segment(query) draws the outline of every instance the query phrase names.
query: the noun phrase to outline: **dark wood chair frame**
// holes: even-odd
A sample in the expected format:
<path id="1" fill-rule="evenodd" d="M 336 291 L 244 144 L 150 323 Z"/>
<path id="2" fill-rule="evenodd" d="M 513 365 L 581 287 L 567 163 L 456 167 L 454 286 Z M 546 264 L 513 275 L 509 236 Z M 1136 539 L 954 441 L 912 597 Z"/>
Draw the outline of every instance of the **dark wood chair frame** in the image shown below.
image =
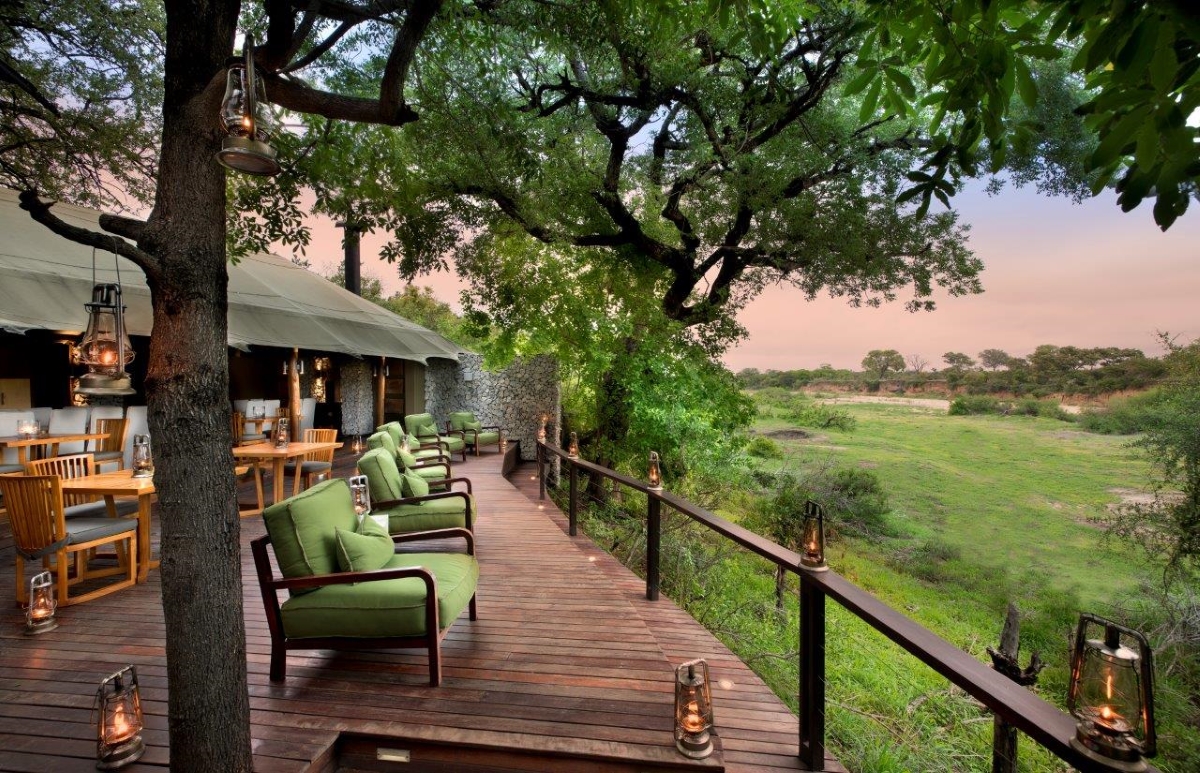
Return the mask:
<path id="1" fill-rule="evenodd" d="M 437 583 L 434 574 L 421 566 L 403 567 L 365 572 L 348 572 L 289 579 L 275 579 L 267 549 L 270 542 L 269 534 L 250 541 L 271 638 L 270 681 L 283 681 L 286 676 L 286 655 L 288 650 L 369 650 L 403 648 L 408 649 L 426 648 L 429 662 L 430 686 L 439 686 L 442 678 L 440 644 L 450 626 L 444 632 L 439 625 Z M 323 637 L 288 639 L 284 633 L 278 591 L 386 580 L 411 577 L 422 578 L 426 586 L 425 621 L 426 635 L 375 638 Z M 392 536 L 394 543 L 433 539 L 464 537 L 468 555 L 475 555 L 473 535 L 468 529 L 450 528 Z M 477 620 L 477 599 L 474 593 L 469 601 L 469 620 Z"/>

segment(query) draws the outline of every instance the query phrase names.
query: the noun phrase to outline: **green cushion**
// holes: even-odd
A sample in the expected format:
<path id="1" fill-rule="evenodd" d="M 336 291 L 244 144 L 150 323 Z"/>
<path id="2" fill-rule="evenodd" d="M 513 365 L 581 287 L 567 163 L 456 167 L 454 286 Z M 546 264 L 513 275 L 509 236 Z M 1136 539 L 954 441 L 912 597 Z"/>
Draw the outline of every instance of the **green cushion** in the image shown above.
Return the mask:
<path id="1" fill-rule="evenodd" d="M 468 437 L 474 437 L 476 442 L 480 445 L 487 445 L 499 443 L 500 433 L 494 430 L 487 430 L 476 433 L 477 435 Z"/>
<path id="2" fill-rule="evenodd" d="M 405 491 L 407 497 L 423 497 L 429 495 L 429 485 L 424 478 L 412 471 L 406 470 L 403 473 Z"/>
<path id="3" fill-rule="evenodd" d="M 424 479 L 429 480 L 443 479 L 449 477 L 449 471 L 445 465 L 433 465 L 433 466 L 414 469 L 407 471 L 414 473 Z"/>
<path id="4" fill-rule="evenodd" d="M 330 636 L 365 638 L 421 635 L 425 633 L 425 583 L 419 578 L 398 579 L 322 587 L 304 596 L 290 598 L 281 607 L 285 635 L 289 638 L 306 638 Z M 478 563 L 473 556 L 455 553 L 395 554 L 385 568 L 421 566 L 432 572 L 436 578 L 440 629 L 447 629 L 468 605 L 475 591 L 479 575 Z"/>
<path id="5" fill-rule="evenodd" d="M 468 422 L 464 422 L 464 426 L 463 429 L 472 430 L 477 433 L 482 431 L 482 423 L 477 421 L 470 421 Z"/>
<path id="6" fill-rule="evenodd" d="M 337 546 L 337 561 L 339 570 L 343 572 L 355 572 L 372 571 L 384 567 L 395 553 L 395 546 L 386 529 L 371 518 L 363 518 L 356 532 L 337 528 L 335 535 Z"/>
<path id="7" fill-rule="evenodd" d="M 430 500 L 420 505 L 411 504 L 399 505 L 387 508 L 376 508 L 371 512 L 378 515 L 387 515 L 389 520 L 388 530 L 390 534 L 400 534 L 437 529 L 452 528 L 473 528 L 474 523 L 475 507 L 471 497 L 465 502 L 462 497 L 454 496 Z"/>
<path id="8" fill-rule="evenodd" d="M 412 453 L 418 460 L 431 458 L 439 456 L 442 452 L 442 449 L 428 448 L 429 449 L 413 450 Z M 416 449 L 415 444 L 409 448 Z"/>
<path id="9" fill-rule="evenodd" d="M 465 445 L 464 439 L 459 435 L 449 435 L 442 438 L 442 442 L 448 451 L 455 452 L 461 451 Z"/>
<path id="10" fill-rule="evenodd" d="M 404 451 L 403 448 L 397 450 L 396 457 L 400 465 L 407 468 L 418 463 L 418 457 L 412 453 Z"/>
<path id="11" fill-rule="evenodd" d="M 410 450 L 415 450 L 420 446 L 421 442 L 419 438 L 414 434 L 407 434 L 408 443 Z"/>
<path id="12" fill-rule="evenodd" d="M 450 428 L 454 430 L 460 430 L 467 429 L 470 422 L 475 420 L 474 414 L 470 412 L 453 412 L 449 414 L 449 420 Z"/>
<path id="13" fill-rule="evenodd" d="M 411 414 L 404 417 L 404 426 L 409 434 L 418 435 L 422 434 L 419 428 L 423 425 L 437 424 L 431 414 L 427 413 L 420 414 Z"/>
<path id="14" fill-rule="evenodd" d="M 386 449 L 394 456 L 397 451 L 397 446 L 388 432 L 377 432 L 367 437 L 367 443 L 368 449 Z"/>
<path id="15" fill-rule="evenodd" d="M 426 424 L 424 425 L 420 425 L 418 435 L 427 437 L 439 435 L 436 424 Z"/>
<path id="16" fill-rule="evenodd" d="M 394 421 L 383 424 L 376 428 L 376 432 L 386 432 L 391 438 L 395 446 L 399 446 L 401 442 L 401 437 L 404 433 L 404 429 L 400 423 Z"/>
<path id="17" fill-rule="evenodd" d="M 393 455 L 384 449 L 374 449 L 364 454 L 359 460 L 357 465 L 360 472 L 368 478 L 368 489 L 372 501 L 384 501 L 404 498 L 403 480 Z"/>
<path id="18" fill-rule="evenodd" d="M 348 484 L 344 479 L 332 479 L 318 484 L 291 498 L 270 506 L 262 514 L 281 573 L 286 579 L 331 573 L 337 571 L 336 530 L 341 529 L 354 531 L 358 525 Z M 302 594 L 308 591 L 292 591 L 293 595 Z"/>

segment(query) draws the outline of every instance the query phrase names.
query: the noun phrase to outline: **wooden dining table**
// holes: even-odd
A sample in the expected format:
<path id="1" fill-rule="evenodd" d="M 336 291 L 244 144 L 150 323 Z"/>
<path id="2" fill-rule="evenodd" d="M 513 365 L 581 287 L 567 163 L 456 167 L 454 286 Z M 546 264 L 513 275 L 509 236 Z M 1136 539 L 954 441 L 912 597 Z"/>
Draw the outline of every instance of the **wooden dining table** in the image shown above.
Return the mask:
<path id="1" fill-rule="evenodd" d="M 29 449 L 36 447 L 47 447 L 49 456 L 58 456 L 58 448 L 61 443 L 93 440 L 102 440 L 108 437 L 108 433 L 61 433 L 57 434 L 45 434 L 32 437 L 14 436 L 0 436 L 0 448 L 16 448 L 18 456 L 18 463 L 24 466 L 29 460 Z"/>
<path id="2" fill-rule="evenodd" d="M 232 449 L 234 457 L 244 460 L 269 460 L 272 464 L 272 485 L 273 503 L 284 500 L 284 488 L 285 464 L 287 460 L 294 459 L 298 461 L 307 454 L 341 448 L 343 443 L 339 441 L 332 442 L 291 442 L 283 447 L 276 447 L 272 441 L 239 446 Z M 300 465 L 297 463 L 292 495 L 298 494 L 302 475 Z"/>
<path id="3" fill-rule="evenodd" d="M 132 470 L 121 470 L 73 478 L 63 478 L 61 484 L 63 493 L 102 495 L 107 503 L 110 516 L 116 516 L 114 501 L 115 497 L 136 497 L 138 501 L 138 527 L 137 583 L 145 583 L 150 568 L 157 568 L 159 562 L 151 560 L 150 552 L 151 534 L 151 504 L 155 489 L 153 477 L 137 478 L 132 477 Z"/>

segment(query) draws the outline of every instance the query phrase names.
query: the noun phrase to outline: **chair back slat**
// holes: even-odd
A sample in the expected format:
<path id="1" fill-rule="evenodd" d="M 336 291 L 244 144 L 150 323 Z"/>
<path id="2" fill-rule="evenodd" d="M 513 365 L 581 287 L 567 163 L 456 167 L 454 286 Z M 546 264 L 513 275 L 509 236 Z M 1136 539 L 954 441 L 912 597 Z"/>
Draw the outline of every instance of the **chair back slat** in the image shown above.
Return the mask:
<path id="1" fill-rule="evenodd" d="M 80 478 L 94 474 L 94 458 L 92 454 L 75 454 L 31 461 L 26 464 L 26 475 L 55 476 L 66 479 Z M 65 505 L 69 506 L 97 501 L 101 497 L 91 494 L 65 493 L 63 496 Z"/>
<path id="2" fill-rule="evenodd" d="M 20 551 L 31 553 L 48 546 L 65 537 L 65 526 L 61 485 L 59 477 L 51 475 L 28 475 L 24 476 L 0 476 L 0 490 L 3 494 L 7 514 L 15 544 Z"/>
<path id="3" fill-rule="evenodd" d="M 308 429 L 304 431 L 304 442 L 337 442 L 337 429 Z M 324 451 L 318 451 L 307 453 L 304 458 L 305 461 L 315 461 L 332 463 L 335 449 L 331 448 Z"/>
<path id="4" fill-rule="evenodd" d="M 97 451 L 102 452 L 111 452 L 122 451 L 124 447 L 127 424 L 126 418 L 101 418 L 94 421 L 94 432 L 99 433 L 106 433 L 107 437 L 98 442 Z"/>

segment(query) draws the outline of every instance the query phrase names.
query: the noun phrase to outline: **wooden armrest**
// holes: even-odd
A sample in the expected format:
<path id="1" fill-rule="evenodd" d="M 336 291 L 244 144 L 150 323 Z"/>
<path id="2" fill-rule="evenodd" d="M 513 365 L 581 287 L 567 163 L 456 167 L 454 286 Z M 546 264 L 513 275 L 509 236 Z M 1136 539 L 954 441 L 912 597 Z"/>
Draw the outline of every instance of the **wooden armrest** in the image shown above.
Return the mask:
<path id="1" fill-rule="evenodd" d="M 272 580 L 270 585 L 276 589 L 316 588 L 330 585 L 351 584 L 362 582 L 378 581 L 402 578 L 417 577 L 424 579 L 430 594 L 435 594 L 435 579 L 430 571 L 420 566 L 410 566 L 364 572 L 345 572 L 288 579 Z"/>
<path id="2" fill-rule="evenodd" d="M 457 435 L 465 441 L 465 430 L 448 430 L 443 434 L 448 436 L 453 435 Z"/>
<path id="3" fill-rule="evenodd" d="M 426 479 L 426 482 L 432 487 L 442 486 L 445 485 L 451 488 L 453 483 L 460 482 L 466 483 L 467 493 L 473 495 L 472 485 L 470 479 L 463 477 L 449 477 L 438 479 Z"/>
<path id="4" fill-rule="evenodd" d="M 467 541 L 467 555 L 474 555 L 474 538 L 472 532 L 466 528 L 452 527 L 440 529 L 396 535 L 392 535 L 393 542 L 396 543 L 434 539 L 463 537 Z"/>

